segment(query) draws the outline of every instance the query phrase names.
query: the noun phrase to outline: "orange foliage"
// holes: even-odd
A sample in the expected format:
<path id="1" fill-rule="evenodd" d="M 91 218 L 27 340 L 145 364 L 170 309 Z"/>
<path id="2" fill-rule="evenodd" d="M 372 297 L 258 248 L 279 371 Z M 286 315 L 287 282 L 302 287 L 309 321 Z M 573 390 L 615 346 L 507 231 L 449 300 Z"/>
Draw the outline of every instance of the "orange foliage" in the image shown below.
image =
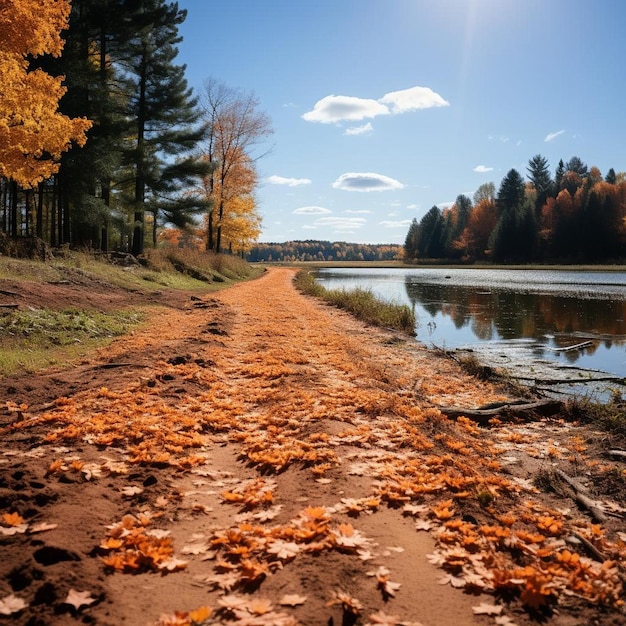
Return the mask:
<path id="1" fill-rule="evenodd" d="M 82 145 L 86 142 L 86 132 L 91 126 L 91 122 L 83 118 L 72 119 L 58 112 L 58 102 L 67 90 L 62 84 L 62 77 L 53 77 L 40 70 L 29 71 L 29 63 L 26 57 L 47 54 L 59 56 L 64 45 L 59 33 L 66 27 L 70 9 L 69 0 L 14 0 L 0 4 L 0 39 L 2 43 L 0 54 L 0 81 L 2 85 L 0 92 L 0 175 L 13 180 L 23 187 L 33 186 L 58 170 L 58 160 L 62 152 L 68 150 L 72 141 Z"/>

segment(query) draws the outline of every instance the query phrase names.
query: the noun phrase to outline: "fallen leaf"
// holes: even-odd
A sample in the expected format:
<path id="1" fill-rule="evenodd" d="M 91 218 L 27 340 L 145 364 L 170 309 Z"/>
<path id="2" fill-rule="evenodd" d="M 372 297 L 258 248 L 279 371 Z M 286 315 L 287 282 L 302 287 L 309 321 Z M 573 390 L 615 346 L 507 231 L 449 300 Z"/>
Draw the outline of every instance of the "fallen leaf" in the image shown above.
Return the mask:
<path id="1" fill-rule="evenodd" d="M 465 578 L 457 577 L 449 574 L 439 579 L 438 583 L 444 585 L 449 584 L 455 588 L 461 588 L 465 587 L 466 583 Z"/>
<path id="2" fill-rule="evenodd" d="M 290 595 L 283 595 L 278 603 L 283 606 L 296 606 L 304 604 L 308 597 L 295 594 Z"/>
<path id="3" fill-rule="evenodd" d="M 204 543 L 199 543 L 189 544 L 185 546 L 181 549 L 181 554 L 186 554 L 197 555 L 206 553 L 210 550 L 210 546 L 203 542 Z"/>
<path id="4" fill-rule="evenodd" d="M 161 570 L 164 570 L 172 572 L 181 570 L 186 568 L 189 562 L 175 558 L 171 558 L 158 564 L 158 568 Z"/>
<path id="5" fill-rule="evenodd" d="M 293 542 L 287 542 L 280 540 L 276 540 L 267 548 L 267 552 L 275 555 L 282 560 L 287 560 L 295 557 L 300 551 L 300 546 Z"/>
<path id="6" fill-rule="evenodd" d="M 31 534 L 36 533 L 43 532 L 55 529 L 58 527 L 58 524 L 52 523 L 41 522 L 30 527 L 28 532 Z"/>
<path id="7" fill-rule="evenodd" d="M 0 615 L 6 615 L 6 616 L 14 614 L 22 610 L 28 606 L 26 602 L 20 598 L 12 594 L 7 596 L 0 600 Z"/>
<path id="8" fill-rule="evenodd" d="M 126 487 L 125 487 L 120 490 L 123 496 L 130 497 L 143 493 L 144 489 L 142 487 L 136 486 L 128 486 Z"/>
<path id="9" fill-rule="evenodd" d="M 73 606 L 77 610 L 84 606 L 88 606 L 96 602 L 96 598 L 91 597 L 90 591 L 78 591 L 72 588 L 71 588 L 68 593 L 67 597 L 63 603 Z"/>
<path id="10" fill-rule="evenodd" d="M 4 513 L 2 516 L 3 522 L 9 526 L 21 526 L 24 522 L 24 518 L 16 512 L 12 513 Z"/>
<path id="11" fill-rule="evenodd" d="M 0 526 L 0 534 L 7 536 L 11 536 L 17 534 L 22 534 L 26 532 L 28 528 L 28 524 L 21 524 L 17 526 L 5 527 Z"/>
<path id="12" fill-rule="evenodd" d="M 472 611 L 477 615 L 498 615 L 502 612 L 503 606 L 499 605 L 488 604 L 483 602 L 479 605 L 472 607 Z"/>
<path id="13" fill-rule="evenodd" d="M 254 615 L 264 615 L 271 612 L 273 608 L 272 602 L 270 600 L 261 598 L 254 598 L 249 600 L 245 608 L 246 608 L 248 612 Z"/>

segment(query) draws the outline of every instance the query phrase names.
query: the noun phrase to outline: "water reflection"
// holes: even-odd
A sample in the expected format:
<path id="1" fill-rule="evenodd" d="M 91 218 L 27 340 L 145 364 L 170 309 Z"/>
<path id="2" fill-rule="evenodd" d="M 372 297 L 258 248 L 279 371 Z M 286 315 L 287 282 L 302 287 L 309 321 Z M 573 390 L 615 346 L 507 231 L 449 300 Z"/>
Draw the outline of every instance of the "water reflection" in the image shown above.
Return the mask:
<path id="1" fill-rule="evenodd" d="M 318 279 L 327 289 L 367 287 L 380 297 L 414 307 L 418 323 L 416 330 L 418 340 L 447 348 L 470 346 L 490 355 L 529 364 L 529 359 L 536 364 L 547 360 L 558 365 L 576 364 L 578 369 L 599 370 L 626 378 L 626 272 L 614 272 L 491 270 L 456 269 L 452 270 L 428 269 L 409 270 L 391 269 L 343 269 L 321 270 Z M 584 348 L 568 351 L 563 349 L 588 341 Z"/>
<path id="2" fill-rule="evenodd" d="M 421 318 L 422 325 L 431 323 L 430 327 L 417 332 L 422 340 L 426 331 L 432 341 L 435 334 L 432 323 L 439 327 L 437 320 L 449 321 L 457 331 L 468 330 L 457 337 L 447 336 L 447 345 L 481 341 L 492 341 L 526 339 L 540 340 L 546 347 L 563 348 L 589 337 L 597 340 L 583 350 L 563 352 L 563 357 L 570 362 L 576 362 L 583 354 L 592 355 L 602 344 L 608 349 L 626 344 L 626 301 L 578 298 L 564 295 L 528 292 L 524 293 L 493 287 L 487 289 L 456 284 L 434 284 L 418 282 L 407 274 L 404 284 L 408 300 Z M 545 350 L 539 345 L 534 345 L 534 351 L 537 356 L 544 356 Z M 432 318 L 426 323 L 425 318 Z"/>

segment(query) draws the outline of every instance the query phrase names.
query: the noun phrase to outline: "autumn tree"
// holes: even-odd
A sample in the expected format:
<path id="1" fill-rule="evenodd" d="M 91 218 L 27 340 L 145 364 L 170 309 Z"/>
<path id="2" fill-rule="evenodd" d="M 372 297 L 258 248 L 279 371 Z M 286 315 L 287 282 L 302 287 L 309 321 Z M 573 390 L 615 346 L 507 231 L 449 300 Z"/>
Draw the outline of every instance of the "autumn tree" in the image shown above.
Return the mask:
<path id="1" fill-rule="evenodd" d="M 248 251 L 261 233 L 261 218 L 258 212 L 256 199 L 254 193 L 258 183 L 258 177 L 255 164 L 247 155 L 233 155 L 228 176 L 224 177 L 219 177 L 213 182 L 212 195 L 206 197 L 208 202 L 215 202 L 220 209 L 216 232 L 220 235 L 220 248 L 232 252 L 244 253 Z M 205 191 L 209 189 L 205 177 Z"/>
<path id="2" fill-rule="evenodd" d="M 32 187 L 57 171 L 60 155 L 69 149 L 73 142 L 83 146 L 91 122 L 83 118 L 71 118 L 59 112 L 59 101 L 66 91 L 62 77 L 54 77 L 39 69 L 31 69 L 32 58 L 47 54 L 58 57 L 63 47 L 61 32 L 67 25 L 70 8 L 69 0 L 0 0 L 0 153 L 0 175 L 23 187 Z"/>
<path id="3" fill-rule="evenodd" d="M 468 218 L 467 224 L 464 230 L 456 241 L 457 248 L 463 252 L 465 257 L 472 259 L 483 258 L 490 255 L 489 246 L 489 240 L 498 220 L 498 214 L 495 199 L 486 197 L 475 204 Z"/>
<path id="4" fill-rule="evenodd" d="M 259 100 L 253 95 L 229 87 L 210 78 L 206 83 L 203 104 L 205 120 L 208 127 L 208 134 L 203 147 L 203 157 L 210 165 L 210 172 L 205 178 L 204 186 L 207 197 L 212 201 L 207 216 L 206 249 L 220 252 L 223 245 L 224 230 L 228 216 L 228 199 L 247 195 L 250 190 L 244 189 L 242 194 L 237 191 L 238 181 L 245 180 L 241 173 L 253 171 L 255 162 L 267 153 L 258 154 L 256 151 L 261 143 L 273 132 L 267 115 L 258 110 Z"/>

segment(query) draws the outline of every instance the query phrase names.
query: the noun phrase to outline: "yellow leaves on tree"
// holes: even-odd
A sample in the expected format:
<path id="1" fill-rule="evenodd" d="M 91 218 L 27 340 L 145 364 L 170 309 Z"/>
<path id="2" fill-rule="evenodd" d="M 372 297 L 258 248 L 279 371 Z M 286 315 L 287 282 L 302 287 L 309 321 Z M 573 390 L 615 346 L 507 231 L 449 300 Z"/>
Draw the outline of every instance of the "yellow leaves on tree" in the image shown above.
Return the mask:
<path id="1" fill-rule="evenodd" d="M 23 187 L 30 187 L 57 171 L 61 153 L 68 150 L 72 141 L 82 145 L 86 142 L 86 132 L 91 126 L 91 122 L 83 118 L 72 119 L 58 112 L 58 104 L 66 89 L 62 84 L 62 77 L 53 77 L 39 69 L 30 71 L 27 56 L 39 56 L 43 54 L 60 55 L 63 45 L 60 33 L 66 26 L 70 10 L 69 0 L 0 0 L 0 82 L 2 86 L 0 93 L 0 175 L 13 180 Z"/>

